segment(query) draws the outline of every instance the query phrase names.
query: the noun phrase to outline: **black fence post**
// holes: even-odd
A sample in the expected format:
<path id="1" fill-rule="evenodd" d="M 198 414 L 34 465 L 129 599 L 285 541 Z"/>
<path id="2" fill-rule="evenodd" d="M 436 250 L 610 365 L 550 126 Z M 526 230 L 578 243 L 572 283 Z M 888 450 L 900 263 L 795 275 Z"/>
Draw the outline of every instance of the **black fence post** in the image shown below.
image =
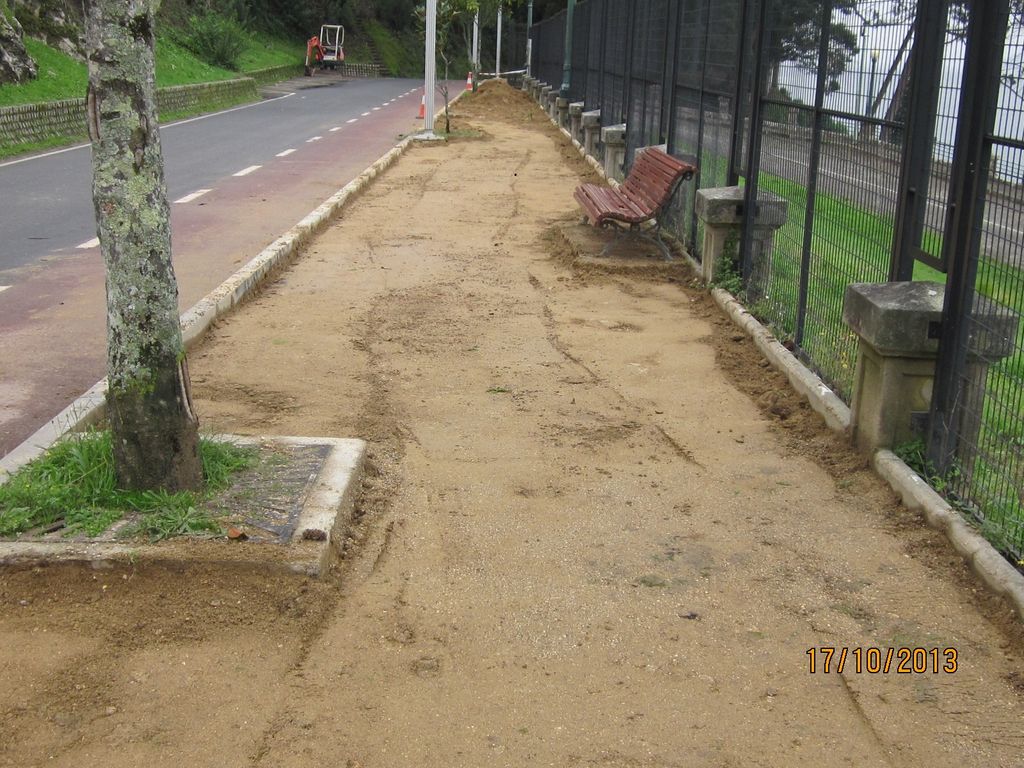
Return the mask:
<path id="1" fill-rule="evenodd" d="M 738 186 L 740 174 L 737 166 L 743 153 L 743 141 L 744 137 L 743 126 L 746 115 L 744 110 L 745 102 L 745 92 L 748 81 L 750 65 L 752 58 L 752 50 L 746 43 L 753 40 L 754 34 L 753 23 L 754 15 L 751 11 L 751 3 L 746 0 L 737 0 L 741 15 L 740 30 L 736 40 L 737 72 L 733 109 L 733 121 L 731 129 L 731 140 L 727 186 Z"/>
<path id="2" fill-rule="evenodd" d="M 810 154 L 808 161 L 808 170 L 804 232 L 802 248 L 796 329 L 794 336 L 794 342 L 798 349 L 802 343 L 805 327 L 814 225 L 818 175 L 821 153 L 824 99 L 828 76 L 828 59 L 831 36 L 831 20 L 833 4 L 831 0 L 827 0 L 821 5 L 820 33 L 817 75 Z"/>
<path id="3" fill-rule="evenodd" d="M 919 0 L 914 28 L 914 45 L 910 62 L 912 81 L 910 103 L 904 129 L 899 195 L 889 279 L 893 281 L 908 281 L 912 279 L 915 260 L 921 260 L 946 272 L 946 265 L 922 251 L 921 247 L 931 179 L 932 156 L 941 80 L 944 42 L 949 4 L 949 0 Z"/>
<path id="4" fill-rule="evenodd" d="M 757 10 L 750 40 L 755 64 L 752 75 L 752 92 L 746 167 L 747 175 L 744 190 L 744 206 L 740 245 L 740 259 L 742 263 L 742 276 L 744 285 L 749 278 L 752 270 L 752 252 L 753 227 L 758 190 L 763 127 L 763 86 L 768 66 L 768 4 L 773 0 L 747 0 L 751 6 L 757 4 Z"/>
<path id="5" fill-rule="evenodd" d="M 674 152 L 674 130 L 676 99 L 676 81 L 678 70 L 679 20 L 681 15 L 679 7 L 681 0 L 670 0 L 667 9 L 665 44 L 665 64 L 662 74 L 662 94 L 661 111 L 659 125 L 659 136 L 666 142 L 667 150 L 670 154 Z"/>
<path id="6" fill-rule="evenodd" d="M 971 326 L 970 318 L 978 266 L 992 143 L 999 93 L 1002 60 L 1008 15 L 1008 0 L 987 0 L 971 4 L 958 115 L 959 123 L 955 143 L 948 209 L 942 255 L 949 267 L 929 427 L 928 457 L 939 472 L 945 472 L 952 464 L 957 448 L 957 407 L 961 397 Z"/>

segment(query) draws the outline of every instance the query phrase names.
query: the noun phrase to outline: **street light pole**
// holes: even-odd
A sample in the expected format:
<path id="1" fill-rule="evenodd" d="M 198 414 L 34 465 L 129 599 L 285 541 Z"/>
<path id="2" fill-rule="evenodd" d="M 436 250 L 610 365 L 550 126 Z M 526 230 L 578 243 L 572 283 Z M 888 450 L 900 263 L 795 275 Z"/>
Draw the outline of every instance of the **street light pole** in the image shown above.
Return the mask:
<path id="1" fill-rule="evenodd" d="M 471 56 L 474 78 L 479 71 L 480 67 L 480 62 L 479 58 L 480 48 L 479 31 L 480 33 L 479 14 L 478 8 L 474 16 L 472 45 Z"/>
<path id="2" fill-rule="evenodd" d="M 563 73 L 563 77 L 559 95 L 564 98 L 568 98 L 569 94 L 571 77 L 572 57 L 573 27 L 575 0 L 568 0 L 566 22 L 564 50 Z"/>
<path id="3" fill-rule="evenodd" d="M 865 105 L 865 115 L 868 117 L 874 117 L 874 103 L 875 99 L 874 92 L 874 86 L 876 74 L 877 64 L 881 53 L 875 48 L 871 53 L 871 67 L 867 95 Z"/>
<path id="4" fill-rule="evenodd" d="M 497 13 L 497 31 L 496 54 L 496 78 L 501 78 L 501 56 L 502 34 L 503 8 L 501 3 L 499 3 Z"/>
<path id="5" fill-rule="evenodd" d="M 429 136 L 433 135 L 436 70 L 436 24 L 437 0 L 427 0 L 426 5 L 425 60 L 424 107 L 424 133 Z"/>

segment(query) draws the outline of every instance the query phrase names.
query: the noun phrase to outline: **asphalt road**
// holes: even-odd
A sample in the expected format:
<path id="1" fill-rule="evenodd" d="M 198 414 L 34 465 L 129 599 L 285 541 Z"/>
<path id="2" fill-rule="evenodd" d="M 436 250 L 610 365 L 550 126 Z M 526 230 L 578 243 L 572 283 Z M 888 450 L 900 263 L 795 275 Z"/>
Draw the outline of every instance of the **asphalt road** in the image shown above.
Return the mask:
<path id="1" fill-rule="evenodd" d="M 190 306 L 422 123 L 417 120 L 423 81 L 386 79 L 354 80 L 322 75 L 277 86 L 274 99 L 161 127 L 172 220 L 173 255 L 182 309 Z M 104 270 L 94 231 L 89 146 L 78 147 L 0 163 L 0 370 L 0 456 L 8 452 L 105 374 L 105 323 Z"/>

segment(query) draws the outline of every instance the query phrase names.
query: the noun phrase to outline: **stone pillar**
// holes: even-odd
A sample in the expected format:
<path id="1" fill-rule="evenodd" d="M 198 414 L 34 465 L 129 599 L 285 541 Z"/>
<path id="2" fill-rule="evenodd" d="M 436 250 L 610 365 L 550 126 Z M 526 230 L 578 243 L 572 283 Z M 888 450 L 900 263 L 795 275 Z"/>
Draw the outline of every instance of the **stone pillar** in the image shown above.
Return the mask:
<path id="1" fill-rule="evenodd" d="M 624 172 L 623 168 L 626 149 L 626 124 L 618 124 L 601 128 L 601 140 L 604 145 L 604 170 L 607 178 L 616 180 L 621 182 L 624 178 Z"/>
<path id="2" fill-rule="evenodd" d="M 554 88 L 547 94 L 546 101 L 543 105 L 550 118 L 553 120 L 557 120 L 557 101 L 559 98 L 557 88 Z"/>
<path id="3" fill-rule="evenodd" d="M 601 110 L 592 110 L 581 114 L 581 124 L 584 136 L 583 143 L 585 154 L 597 158 L 598 144 L 600 139 L 601 121 Z"/>
<path id="4" fill-rule="evenodd" d="M 941 332 L 944 285 L 930 281 L 849 285 L 846 290 L 843 320 L 859 337 L 851 416 L 854 443 L 869 454 L 880 448 L 891 448 L 925 435 L 931 402 L 936 360 Z M 988 298 L 976 295 L 970 319 L 971 329 L 956 429 L 957 450 L 961 473 L 969 483 L 981 427 L 989 368 L 1014 353 L 1020 318 L 1014 311 Z"/>
<path id="5" fill-rule="evenodd" d="M 555 109 L 557 117 L 557 121 L 559 128 L 568 129 L 568 112 L 569 102 L 567 98 L 558 96 L 555 101 Z"/>
<path id="6" fill-rule="evenodd" d="M 583 112 L 584 102 L 573 102 L 568 105 L 569 121 L 569 133 L 572 138 L 581 144 L 583 143 L 581 117 Z"/>
<path id="7" fill-rule="evenodd" d="M 521 85 L 521 89 L 526 92 L 531 92 L 531 89 L 534 78 L 529 75 L 524 75 Z"/>
<path id="8" fill-rule="evenodd" d="M 696 192 L 695 214 L 703 225 L 704 233 L 701 245 L 701 276 L 708 284 L 721 278 L 720 268 L 728 261 L 739 272 L 739 251 L 744 215 L 744 190 L 740 187 L 703 188 Z M 747 287 L 747 300 L 753 303 L 763 297 L 771 275 L 771 257 L 775 232 L 785 223 L 788 213 L 788 203 L 785 199 L 766 190 L 759 190 L 755 216 L 752 220 L 751 245 L 751 272 Z"/>
<path id="9" fill-rule="evenodd" d="M 547 107 L 547 98 L 553 88 L 547 84 L 541 83 L 536 96 L 543 109 Z"/>
<path id="10" fill-rule="evenodd" d="M 944 289 L 941 284 L 928 282 L 899 282 L 876 284 L 854 284 L 847 286 L 844 301 L 843 320 L 859 337 L 851 413 L 852 439 L 859 449 L 872 455 L 878 448 L 890 448 L 924 435 L 931 402 L 942 315 Z"/>

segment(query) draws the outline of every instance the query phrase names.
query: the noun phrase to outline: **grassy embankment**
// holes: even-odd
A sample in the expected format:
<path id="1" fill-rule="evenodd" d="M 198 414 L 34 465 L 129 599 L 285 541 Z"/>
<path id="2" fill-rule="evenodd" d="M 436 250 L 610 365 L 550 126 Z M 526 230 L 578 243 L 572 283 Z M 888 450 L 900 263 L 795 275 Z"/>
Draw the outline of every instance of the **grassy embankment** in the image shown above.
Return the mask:
<path id="1" fill-rule="evenodd" d="M 233 79 L 258 70 L 292 64 L 299 65 L 304 58 L 303 41 L 285 41 L 242 32 L 244 47 L 239 57 L 238 72 L 206 63 L 173 39 L 173 35 L 159 37 L 156 46 L 156 82 L 157 88 Z M 35 80 L 22 84 L 0 86 L 0 107 L 78 98 L 83 98 L 86 89 L 87 73 L 85 64 L 35 39 L 25 38 L 26 48 L 38 65 L 39 76 Z M 0 147 L 0 157 L 8 157 L 16 154 L 68 144 L 68 137 L 59 137 L 50 140 Z M 163 123 L 195 114 L 235 106 L 236 101 L 203 104 L 199 109 L 160 115 Z"/>

